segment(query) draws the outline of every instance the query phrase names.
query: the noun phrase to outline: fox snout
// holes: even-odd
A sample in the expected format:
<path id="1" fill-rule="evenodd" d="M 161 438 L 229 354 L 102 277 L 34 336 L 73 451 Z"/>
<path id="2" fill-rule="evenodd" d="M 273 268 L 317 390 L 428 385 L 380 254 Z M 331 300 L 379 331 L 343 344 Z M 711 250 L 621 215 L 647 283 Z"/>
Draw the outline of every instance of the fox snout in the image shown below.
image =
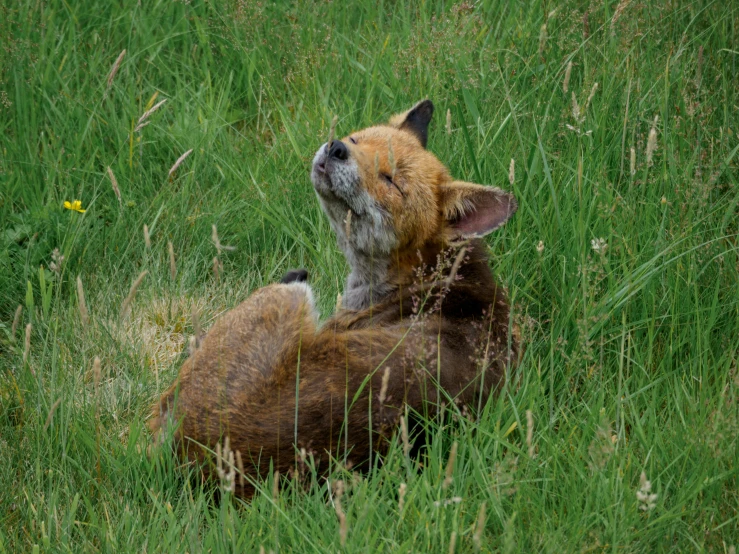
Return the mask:
<path id="1" fill-rule="evenodd" d="M 356 162 L 350 159 L 350 152 L 346 145 L 340 140 L 334 140 L 330 143 L 326 143 L 320 147 L 314 158 L 311 178 L 317 193 L 324 197 L 329 197 L 337 196 L 351 206 L 350 196 L 360 181 Z"/>

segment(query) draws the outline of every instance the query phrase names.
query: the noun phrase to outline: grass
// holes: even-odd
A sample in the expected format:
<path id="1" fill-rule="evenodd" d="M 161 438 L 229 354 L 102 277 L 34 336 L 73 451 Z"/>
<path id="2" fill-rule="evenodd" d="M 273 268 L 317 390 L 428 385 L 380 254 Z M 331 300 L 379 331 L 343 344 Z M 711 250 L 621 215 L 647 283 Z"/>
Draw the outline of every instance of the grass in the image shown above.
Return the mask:
<path id="1" fill-rule="evenodd" d="M 16 2 L 0 8 L 0 97 L 0 552 L 332 551 L 447 552 L 456 540 L 456 551 L 555 552 L 727 552 L 739 542 L 739 252 L 737 248 L 739 56 L 739 6 L 715 1 L 604 2 L 370 2 L 117 2 Z M 342 547 L 339 520 L 330 484 L 308 471 L 308 486 L 288 482 L 276 497 L 270 480 L 250 504 L 215 496 L 167 458 L 147 459 L 145 423 L 152 400 L 172 381 L 183 359 L 194 305 L 205 327 L 256 288 L 279 278 L 290 266 L 309 269 L 323 315 L 330 315 L 347 270 L 309 183 L 309 163 L 337 113 L 339 135 L 384 119 L 427 96 L 438 106 L 428 145 L 458 178 L 513 189 L 520 205 L 516 217 L 490 239 L 498 276 L 508 287 L 525 345 L 516 382 L 485 407 L 477 422 L 460 415 L 427 423 L 432 438 L 427 459 L 412 460 L 395 443 L 383 466 L 361 476 L 339 471 L 330 479 L 345 481 L 346 542 Z M 637 496 L 643 471 L 657 496 L 653 509 L 641 510 Z M 83 283 L 90 323 L 84 327 L 78 310 L 77 275 Z M 125 320 L 118 315 L 133 283 L 146 270 Z M 443 487 L 453 442 L 458 444 L 451 485 Z M 143 112 L 166 99 L 140 131 L 132 132 Z M 652 126 L 657 147 L 649 164 L 645 153 Z M 211 238 L 214 224 L 221 243 L 237 249 L 217 251 Z M 108 86 L 111 67 L 125 48 L 126 54 Z M 172 242 L 177 274 L 171 275 L 168 242 Z M 174 161 L 191 148 L 192 152 L 169 177 Z M 508 185 L 509 160 L 515 159 L 515 181 Z M 62 207 L 79 199 L 85 214 Z M 118 182 L 120 203 L 111 185 L 108 166 Z M 14 334 L 12 321 L 19 305 L 23 308 Z M 24 331 L 32 324 L 27 357 Z M 402 511 L 398 491 L 405 484 Z"/>

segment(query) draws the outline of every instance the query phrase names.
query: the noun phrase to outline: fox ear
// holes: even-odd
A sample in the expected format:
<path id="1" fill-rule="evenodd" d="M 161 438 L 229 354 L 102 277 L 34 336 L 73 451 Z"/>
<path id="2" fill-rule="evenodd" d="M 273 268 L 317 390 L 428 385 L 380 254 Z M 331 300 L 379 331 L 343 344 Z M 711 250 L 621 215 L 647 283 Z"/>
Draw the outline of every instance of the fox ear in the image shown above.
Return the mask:
<path id="1" fill-rule="evenodd" d="M 432 117 L 434 109 L 434 105 L 430 100 L 426 99 L 418 103 L 411 109 L 392 117 L 389 122 L 391 126 L 408 131 L 416 137 L 424 148 L 426 147 L 428 134 L 428 127 Z"/>
<path id="2" fill-rule="evenodd" d="M 441 201 L 443 214 L 447 222 L 446 235 L 447 240 L 455 240 L 483 236 L 502 226 L 517 210 L 517 201 L 513 195 L 497 188 L 459 181 L 455 181 L 448 185 L 443 185 Z"/>

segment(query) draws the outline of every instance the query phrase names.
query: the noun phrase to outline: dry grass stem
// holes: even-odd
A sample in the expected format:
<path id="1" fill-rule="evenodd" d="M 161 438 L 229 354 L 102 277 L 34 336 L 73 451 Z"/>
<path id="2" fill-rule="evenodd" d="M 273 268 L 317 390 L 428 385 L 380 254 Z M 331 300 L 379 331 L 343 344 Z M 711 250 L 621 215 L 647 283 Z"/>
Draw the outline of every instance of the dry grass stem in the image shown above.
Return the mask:
<path id="1" fill-rule="evenodd" d="M 48 414 L 43 430 L 46 431 L 49 427 L 52 421 L 53 417 L 54 414 L 61 402 L 61 398 L 58 398 L 52 406 Z"/>
<path id="2" fill-rule="evenodd" d="M 84 291 L 83 286 L 80 275 L 78 275 L 76 281 L 78 301 L 78 307 L 81 321 L 84 327 L 87 327 L 89 323 L 89 313 L 86 304 Z"/>
<path id="3" fill-rule="evenodd" d="M 150 235 L 148 227 L 148 225 L 144 224 L 143 229 L 145 244 L 146 249 L 150 250 L 151 248 L 151 244 Z"/>
<path id="4" fill-rule="evenodd" d="M 572 60 L 567 65 L 566 69 L 563 84 L 563 90 L 566 94 L 569 90 L 569 85 L 573 64 Z"/>
<path id="5" fill-rule="evenodd" d="M 189 149 L 178 158 L 174 164 L 170 169 L 168 173 L 168 178 L 171 178 L 178 168 L 193 151 L 193 149 Z"/>
<path id="6" fill-rule="evenodd" d="M 168 99 L 163 99 L 152 107 L 144 112 L 137 122 L 134 132 L 140 131 L 144 126 L 148 124 L 146 120 L 160 108 Z"/>
<path id="7" fill-rule="evenodd" d="M 475 549 L 475 551 L 479 551 L 481 547 L 482 535 L 484 530 L 486 518 L 486 504 L 484 501 L 480 506 L 473 536 L 473 542 Z"/>
<path id="8" fill-rule="evenodd" d="M 535 454 L 535 448 L 533 443 L 534 425 L 534 419 L 533 414 L 531 410 L 527 410 L 526 413 L 527 424 L 526 443 L 528 448 L 528 452 L 529 458 L 533 459 Z"/>
<path id="9" fill-rule="evenodd" d="M 636 173 L 636 151 L 633 145 L 630 149 L 630 173 L 633 177 Z"/>
<path id="10" fill-rule="evenodd" d="M 220 242 L 217 230 L 217 227 L 214 223 L 212 226 L 212 240 L 217 250 L 218 255 L 220 255 L 222 251 L 235 251 L 237 247 L 224 245 Z"/>
<path id="11" fill-rule="evenodd" d="M 442 489 L 446 489 L 452 483 L 453 479 L 453 475 L 454 467 L 457 455 L 458 443 L 455 441 L 452 445 L 448 460 L 445 471 L 445 478 L 442 484 Z"/>
<path id="12" fill-rule="evenodd" d="M 446 116 L 446 129 L 447 135 L 451 135 L 452 133 L 452 120 L 451 113 L 450 109 L 447 109 Z"/>
<path id="13" fill-rule="evenodd" d="M 445 280 L 444 286 L 449 287 L 454 281 L 461 265 L 467 252 L 468 248 L 467 246 L 462 246 L 456 256 L 448 276 Z"/>
<path id="14" fill-rule="evenodd" d="M 106 92 L 110 88 L 115 77 L 126 54 L 125 48 L 119 55 L 113 65 L 111 69 L 107 78 L 107 85 Z"/>
<path id="15" fill-rule="evenodd" d="M 170 276 L 173 281 L 176 276 L 176 265 L 173 244 L 171 241 L 168 241 L 169 264 L 170 266 Z"/>
<path id="16" fill-rule="evenodd" d="M 21 317 L 23 309 L 22 305 L 18 305 L 17 309 L 16 309 L 11 329 L 11 337 L 13 341 L 15 341 L 16 333 Z"/>
<path id="17" fill-rule="evenodd" d="M 342 304 L 343 300 L 342 296 L 340 292 L 338 292 L 337 295 L 335 309 L 336 313 L 342 309 Z"/>
<path id="18" fill-rule="evenodd" d="M 213 258 L 213 270 L 214 278 L 219 281 L 222 268 L 222 265 L 220 261 L 217 256 Z"/>
<path id="19" fill-rule="evenodd" d="M 107 172 L 111 182 L 111 185 L 115 194 L 120 206 L 122 203 L 122 199 L 120 190 L 118 184 L 117 180 L 110 166 L 107 167 Z"/>
<path id="20" fill-rule="evenodd" d="M 129 293 L 122 304 L 120 314 L 120 319 L 123 320 L 129 315 L 132 302 L 140 285 L 144 278 L 149 272 L 145 270 L 139 275 L 132 285 L 130 289 Z"/>

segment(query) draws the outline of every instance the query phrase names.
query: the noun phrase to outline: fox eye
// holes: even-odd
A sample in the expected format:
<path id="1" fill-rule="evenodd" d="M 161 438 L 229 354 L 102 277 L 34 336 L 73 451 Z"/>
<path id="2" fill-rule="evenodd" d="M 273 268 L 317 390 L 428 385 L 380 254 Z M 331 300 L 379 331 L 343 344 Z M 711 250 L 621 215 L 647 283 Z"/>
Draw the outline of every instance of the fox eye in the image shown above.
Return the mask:
<path id="1" fill-rule="evenodd" d="M 405 197 L 405 195 L 398 185 L 395 183 L 391 176 L 385 173 L 380 173 L 380 175 L 386 182 L 388 186 L 392 186 L 396 188 L 401 195 L 401 196 Z"/>
<path id="2" fill-rule="evenodd" d="M 357 140 L 353 137 L 349 137 L 349 139 L 351 143 L 356 145 L 357 144 Z"/>

